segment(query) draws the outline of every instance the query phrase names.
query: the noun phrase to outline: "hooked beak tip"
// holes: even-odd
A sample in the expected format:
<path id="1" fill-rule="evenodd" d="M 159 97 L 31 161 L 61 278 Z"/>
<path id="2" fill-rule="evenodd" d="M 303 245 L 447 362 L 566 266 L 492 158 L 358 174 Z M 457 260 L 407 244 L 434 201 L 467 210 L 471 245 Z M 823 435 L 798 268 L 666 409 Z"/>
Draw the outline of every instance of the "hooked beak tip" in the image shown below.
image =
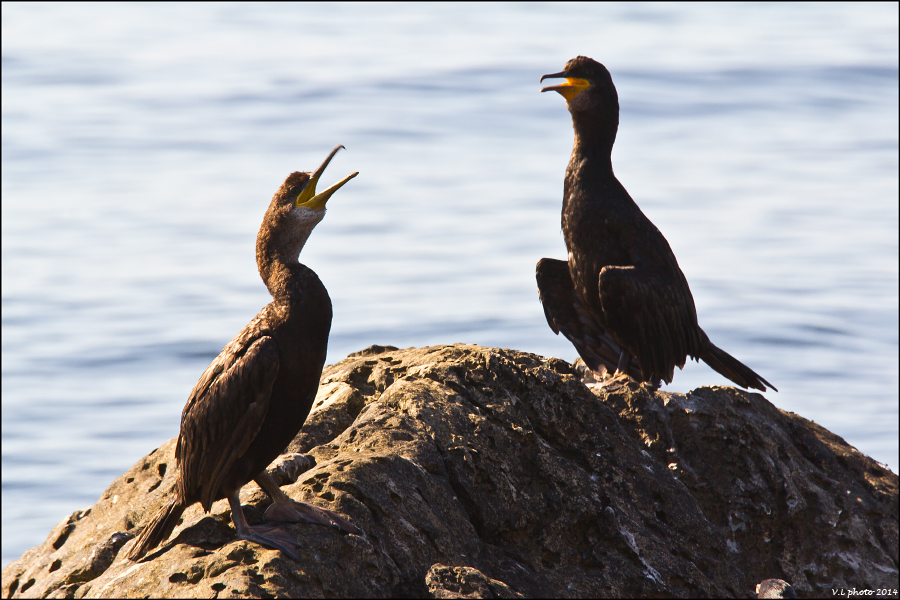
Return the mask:
<path id="1" fill-rule="evenodd" d="M 551 78 L 563 78 L 567 77 L 566 73 L 564 71 L 562 72 L 554 73 L 550 74 L 546 74 L 541 77 L 540 82 L 542 82 L 546 79 Z"/>

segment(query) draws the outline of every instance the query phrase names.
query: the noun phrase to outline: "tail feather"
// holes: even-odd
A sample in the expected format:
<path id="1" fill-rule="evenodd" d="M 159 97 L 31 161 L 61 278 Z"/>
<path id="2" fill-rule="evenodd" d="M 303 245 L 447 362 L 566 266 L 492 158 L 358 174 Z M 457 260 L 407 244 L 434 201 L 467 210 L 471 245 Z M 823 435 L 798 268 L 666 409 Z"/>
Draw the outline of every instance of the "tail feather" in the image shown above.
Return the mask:
<path id="1" fill-rule="evenodd" d="M 156 514 L 137 538 L 134 544 L 127 555 L 129 559 L 135 561 L 142 557 L 146 552 L 155 547 L 168 538 L 178 523 L 179 519 L 186 508 L 176 493 Z"/>
<path id="2" fill-rule="evenodd" d="M 765 392 L 767 386 L 774 391 L 778 391 L 774 386 L 741 362 L 723 350 L 714 345 L 707 338 L 707 343 L 703 353 L 698 357 L 716 371 L 742 387 L 755 389 Z"/>

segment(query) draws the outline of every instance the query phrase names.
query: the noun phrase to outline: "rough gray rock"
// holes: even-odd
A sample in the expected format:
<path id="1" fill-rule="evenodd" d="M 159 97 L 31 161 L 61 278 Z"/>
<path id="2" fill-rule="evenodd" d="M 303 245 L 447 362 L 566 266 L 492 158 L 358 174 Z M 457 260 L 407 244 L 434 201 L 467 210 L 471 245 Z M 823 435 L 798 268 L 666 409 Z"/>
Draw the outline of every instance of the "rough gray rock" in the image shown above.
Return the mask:
<path id="1" fill-rule="evenodd" d="M 506 584 L 487 577 L 479 571 L 471 567 L 453 567 L 435 563 L 429 570 L 425 579 L 429 596 L 442 600 L 473 598 L 525 598 L 522 595 L 510 589 Z"/>
<path id="2" fill-rule="evenodd" d="M 786 598 L 790 599 L 797 598 L 793 588 L 789 583 L 779 579 L 767 579 L 756 586 L 757 597 L 760 599 L 775 599 Z"/>
<path id="3" fill-rule="evenodd" d="M 758 581 L 777 577 L 791 582 L 800 595 L 830 596 L 830 588 L 896 588 L 898 584 L 898 477 L 815 424 L 775 408 L 760 395 L 729 388 L 701 388 L 686 395 L 656 392 L 632 383 L 587 387 L 569 363 L 510 350 L 454 345 L 415 349 L 372 347 L 325 369 L 313 413 L 287 451 L 309 456 L 284 456 L 276 472 L 289 496 L 343 513 L 366 532 L 360 537 L 313 525 L 288 526 L 302 546 L 298 563 L 275 551 L 235 538 L 226 500 L 218 501 L 207 516 L 198 504 L 189 509 L 169 540 L 138 563 L 126 561 L 122 549 L 171 492 L 175 480 L 174 439 L 149 454 L 111 485 L 96 504 L 57 525 L 46 541 L 3 569 L 3 597 L 312 597 L 345 596 L 465 598 L 486 597 L 752 597 Z M 253 483 L 240 496 L 250 522 L 260 522 L 269 499 Z"/>

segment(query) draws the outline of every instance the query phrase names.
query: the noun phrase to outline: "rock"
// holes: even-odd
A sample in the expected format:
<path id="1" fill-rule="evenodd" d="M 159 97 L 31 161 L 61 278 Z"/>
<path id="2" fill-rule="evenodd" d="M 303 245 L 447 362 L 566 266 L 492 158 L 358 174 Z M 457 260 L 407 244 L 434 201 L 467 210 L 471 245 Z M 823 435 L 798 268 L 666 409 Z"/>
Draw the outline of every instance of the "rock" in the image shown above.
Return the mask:
<path id="1" fill-rule="evenodd" d="M 756 586 L 757 599 L 780 599 L 784 598 L 793 599 L 797 598 L 796 594 L 792 586 L 786 581 L 779 579 L 767 579 Z"/>
<path id="2" fill-rule="evenodd" d="M 794 589 L 819 596 L 838 588 L 895 588 L 898 580 L 897 476 L 823 428 L 792 413 L 779 410 L 759 394 L 743 392 L 731 387 L 700 388 L 684 396 L 610 393 L 606 401 L 658 462 L 664 463 L 702 505 L 705 516 L 722 532 L 730 555 L 755 557 L 754 561 L 742 566 L 750 580 L 759 581 L 777 575 L 792 582 Z"/>
<path id="3" fill-rule="evenodd" d="M 586 386 L 569 363 L 510 350 L 455 345 L 403 350 L 374 346 L 325 369 L 313 413 L 286 452 L 294 453 L 274 467 L 288 495 L 342 513 L 365 531 L 361 537 L 314 525 L 288 525 L 301 546 L 299 563 L 267 548 L 235 538 L 226 500 L 218 501 L 207 516 L 198 504 L 188 509 L 170 539 L 137 564 L 126 560 L 122 549 L 171 492 L 175 479 L 174 440 L 165 443 L 112 483 L 97 504 L 62 521 L 44 542 L 2 570 L 3 597 L 301 597 L 352 596 L 457 598 L 702 596 L 749 597 L 762 579 L 785 578 L 801 595 L 826 596 L 832 588 L 895 589 L 898 585 L 898 477 L 817 425 L 774 407 L 760 395 L 723 387 L 701 388 L 686 395 L 652 391 L 631 382 Z M 269 499 L 253 483 L 240 496 L 250 523 L 260 523 Z"/>
<path id="4" fill-rule="evenodd" d="M 316 464 L 315 458 L 311 456 L 298 453 L 287 453 L 279 456 L 267 469 L 280 487 L 294 483 L 298 479 L 300 475 L 313 468 Z"/>
<path id="5" fill-rule="evenodd" d="M 489 578 L 478 570 L 471 567 L 452 567 L 440 564 L 435 564 L 429 570 L 425 579 L 429 596 L 440 600 L 475 598 L 525 598 L 520 594 L 513 591 L 504 583 Z"/>

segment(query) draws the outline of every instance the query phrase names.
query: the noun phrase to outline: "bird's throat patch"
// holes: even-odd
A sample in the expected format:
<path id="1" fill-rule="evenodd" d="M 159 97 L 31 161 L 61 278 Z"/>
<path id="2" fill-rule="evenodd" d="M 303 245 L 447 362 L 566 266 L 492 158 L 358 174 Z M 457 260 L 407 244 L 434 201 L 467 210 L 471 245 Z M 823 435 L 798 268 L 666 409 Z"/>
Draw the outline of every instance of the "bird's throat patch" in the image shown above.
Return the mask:
<path id="1" fill-rule="evenodd" d="M 590 86 L 590 84 L 587 80 L 576 78 L 566 78 L 566 83 L 553 87 L 553 89 L 559 93 L 568 101 L 574 99 L 577 95 Z"/>

